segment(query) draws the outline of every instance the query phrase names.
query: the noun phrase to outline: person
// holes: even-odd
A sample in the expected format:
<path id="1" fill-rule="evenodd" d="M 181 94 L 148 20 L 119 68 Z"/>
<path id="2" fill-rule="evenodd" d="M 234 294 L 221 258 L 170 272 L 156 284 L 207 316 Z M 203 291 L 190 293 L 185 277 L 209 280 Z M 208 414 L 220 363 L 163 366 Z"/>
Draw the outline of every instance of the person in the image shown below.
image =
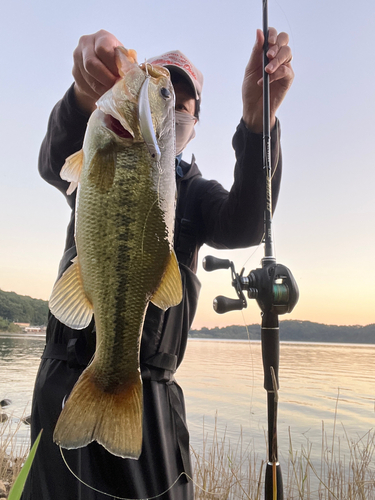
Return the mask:
<path id="1" fill-rule="evenodd" d="M 236 161 L 233 186 L 228 193 L 218 182 L 204 180 L 193 157 L 189 163 L 177 155 L 176 162 L 177 200 L 174 245 L 180 268 L 183 286 L 183 301 L 165 312 L 150 303 L 146 315 L 141 339 L 140 362 L 144 393 L 143 442 L 141 457 L 137 460 L 120 458 L 112 455 L 96 442 L 76 450 L 62 450 L 63 456 L 51 437 L 63 403 L 95 351 L 95 321 L 83 330 L 75 331 L 62 324 L 50 313 L 48 321 L 45 349 L 36 379 L 32 406 L 31 439 L 33 443 L 42 428 L 43 435 L 22 496 L 23 500 L 103 500 L 107 498 L 154 498 L 180 500 L 191 500 L 194 496 L 183 392 L 173 376 L 184 356 L 188 334 L 196 309 L 200 285 L 196 275 L 198 250 L 205 243 L 216 248 L 246 247 L 259 244 L 263 236 L 263 224 L 265 180 L 262 158 L 262 108 L 262 50 L 264 39 L 262 31 L 257 29 L 256 41 L 245 73 L 242 90 L 243 114 L 233 138 Z M 113 86 L 119 76 L 115 65 L 114 48 L 122 44 L 114 35 L 102 30 L 94 34 L 82 37 L 74 53 L 73 85 L 53 109 L 39 156 L 39 170 L 42 177 L 65 195 L 72 212 L 68 227 L 64 254 L 59 269 L 59 277 L 70 264 L 76 253 L 74 241 L 75 193 L 66 195 L 68 183 L 60 178 L 60 171 L 66 158 L 81 148 L 88 119 L 99 97 Z M 176 141 L 179 154 L 194 135 L 194 125 L 198 121 L 203 81 L 203 76 L 185 56 L 176 50 L 150 60 L 169 68 L 176 96 Z M 280 145 L 280 129 L 276 113 L 293 81 L 292 56 L 287 34 L 269 28 L 268 72 L 270 76 L 271 92 L 270 100 L 273 201 L 275 206 L 279 191 L 282 163 Z"/>

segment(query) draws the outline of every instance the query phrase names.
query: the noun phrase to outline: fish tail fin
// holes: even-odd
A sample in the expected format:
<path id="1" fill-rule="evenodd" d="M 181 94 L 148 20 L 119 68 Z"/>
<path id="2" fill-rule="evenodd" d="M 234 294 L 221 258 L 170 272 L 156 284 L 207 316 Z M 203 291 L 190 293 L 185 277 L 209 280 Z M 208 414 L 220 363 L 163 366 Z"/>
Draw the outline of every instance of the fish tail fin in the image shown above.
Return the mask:
<path id="1" fill-rule="evenodd" d="M 63 409 L 56 425 L 53 438 L 55 443 L 67 449 L 73 449 L 85 446 L 95 440 L 111 453 L 124 458 L 139 458 L 142 446 L 142 413 L 143 401 L 142 384 L 139 371 L 119 388 L 112 392 L 103 390 L 95 381 L 93 363 L 82 374 L 72 391 Z"/>

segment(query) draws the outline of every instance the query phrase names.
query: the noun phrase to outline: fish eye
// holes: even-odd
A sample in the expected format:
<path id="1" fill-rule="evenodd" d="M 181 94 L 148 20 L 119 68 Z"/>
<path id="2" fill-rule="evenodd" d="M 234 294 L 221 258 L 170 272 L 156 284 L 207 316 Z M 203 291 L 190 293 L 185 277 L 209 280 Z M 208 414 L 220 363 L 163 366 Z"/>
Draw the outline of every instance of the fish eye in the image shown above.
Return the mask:
<path id="1" fill-rule="evenodd" d="M 160 92 L 161 92 L 161 94 L 165 99 L 169 99 L 171 97 L 171 93 L 167 88 L 163 87 Z"/>

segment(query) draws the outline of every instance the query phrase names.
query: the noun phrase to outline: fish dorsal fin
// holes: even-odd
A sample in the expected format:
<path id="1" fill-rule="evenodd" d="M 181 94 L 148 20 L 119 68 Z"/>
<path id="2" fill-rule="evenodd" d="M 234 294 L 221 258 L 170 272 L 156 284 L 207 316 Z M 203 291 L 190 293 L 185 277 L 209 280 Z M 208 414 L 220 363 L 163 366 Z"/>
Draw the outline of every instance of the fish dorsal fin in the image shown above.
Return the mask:
<path id="1" fill-rule="evenodd" d="M 137 54 L 135 50 L 129 48 L 129 50 L 122 46 L 115 47 L 115 59 L 117 68 L 120 76 L 123 77 L 133 66 L 138 64 L 137 61 Z"/>
<path id="2" fill-rule="evenodd" d="M 168 265 L 160 284 L 157 290 L 151 298 L 152 303 L 163 310 L 165 310 L 172 306 L 178 305 L 182 299 L 182 285 L 180 272 L 176 256 L 173 250 L 172 251 Z"/>
<path id="3" fill-rule="evenodd" d="M 83 287 L 79 265 L 77 257 L 72 260 L 72 264 L 55 284 L 49 302 L 49 307 L 53 315 L 60 321 L 67 326 L 74 329 L 82 329 L 88 326 L 92 318 L 93 312 L 93 306 L 87 297 Z"/>
<path id="4" fill-rule="evenodd" d="M 83 151 L 82 149 L 67 158 L 61 170 L 60 175 L 61 178 L 71 183 L 67 191 L 68 195 L 72 194 L 76 188 L 80 180 L 81 173 L 82 169 L 84 156 L 83 155 Z"/>

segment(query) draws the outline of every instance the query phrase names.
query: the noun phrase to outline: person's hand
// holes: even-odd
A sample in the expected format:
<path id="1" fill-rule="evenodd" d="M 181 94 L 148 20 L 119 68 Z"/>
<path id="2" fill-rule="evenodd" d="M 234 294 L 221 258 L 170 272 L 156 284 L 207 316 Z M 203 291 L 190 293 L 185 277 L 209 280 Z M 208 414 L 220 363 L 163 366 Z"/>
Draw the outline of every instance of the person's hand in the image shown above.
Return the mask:
<path id="1" fill-rule="evenodd" d="M 270 127 L 273 128 L 275 124 L 275 118 L 276 112 L 282 102 L 292 83 L 294 78 L 294 73 L 290 63 L 292 59 L 292 53 L 288 44 L 289 40 L 288 34 L 283 32 L 278 34 L 275 28 L 269 28 L 268 49 L 267 55 L 269 62 L 266 67 L 266 71 L 269 75 L 270 87 Z M 264 36 L 262 30 L 257 30 L 256 41 L 249 61 L 246 68 L 242 90 L 243 106 L 243 119 L 247 127 L 254 132 L 261 133 L 263 129 L 263 52 Z"/>
<path id="2" fill-rule="evenodd" d="M 95 108 L 95 103 L 105 92 L 111 88 L 119 77 L 115 59 L 115 47 L 122 45 L 115 36 L 104 30 L 101 30 L 94 34 L 82 36 L 79 41 L 78 45 L 73 54 L 74 62 L 72 73 L 75 81 L 74 86 L 75 95 L 79 106 L 82 110 L 91 113 Z"/>

